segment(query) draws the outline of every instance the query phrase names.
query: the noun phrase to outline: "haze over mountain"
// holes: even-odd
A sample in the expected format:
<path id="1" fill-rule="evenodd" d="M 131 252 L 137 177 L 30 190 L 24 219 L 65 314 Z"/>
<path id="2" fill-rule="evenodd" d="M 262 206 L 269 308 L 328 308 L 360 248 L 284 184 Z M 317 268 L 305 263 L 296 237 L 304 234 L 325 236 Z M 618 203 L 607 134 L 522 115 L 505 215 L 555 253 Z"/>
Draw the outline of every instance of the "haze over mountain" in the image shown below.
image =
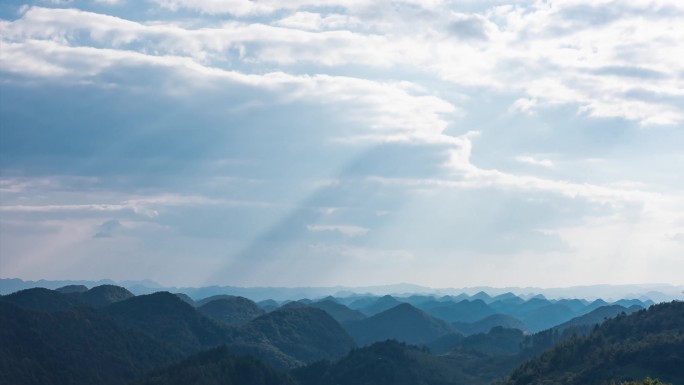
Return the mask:
<path id="1" fill-rule="evenodd" d="M 504 306 L 508 303 L 514 306 L 536 295 L 542 294 L 545 298 L 562 300 L 564 298 L 584 299 L 592 301 L 602 299 L 592 306 L 598 307 L 606 305 L 605 300 L 636 299 L 659 302 L 669 301 L 682 298 L 683 285 L 652 284 L 579 286 L 562 288 L 519 287 L 515 288 L 480 287 L 468 288 L 433 288 L 406 284 L 365 287 L 247 287 L 225 286 L 175 287 L 165 287 L 149 280 L 121 282 L 117 284 L 136 294 L 150 294 L 161 290 L 185 294 L 196 300 L 200 300 L 219 295 L 241 296 L 257 302 L 268 301 L 272 306 L 287 300 L 299 300 L 303 298 L 323 298 L 329 296 L 340 298 L 346 298 L 344 304 L 348 306 L 356 300 L 362 299 L 368 303 L 373 300 L 368 297 L 389 295 L 405 298 L 403 302 L 411 302 L 410 296 L 420 297 L 419 302 L 442 300 L 454 302 L 471 299 L 471 296 L 481 291 L 491 293 L 492 297 L 503 294 L 504 298 L 494 299 L 494 306 Z M 26 281 L 15 278 L 0 278 L 0 294 L 10 294 L 23 289 L 38 287 L 57 289 L 69 285 L 82 285 L 88 287 L 116 284 L 113 280 L 87 281 L 50 280 Z"/>
<path id="2" fill-rule="evenodd" d="M 629 314 L 642 309 L 640 306 L 633 305 L 632 307 L 628 308 L 618 305 L 609 305 L 597 308 L 588 313 L 552 327 L 556 330 L 562 331 L 569 328 L 586 325 L 592 325 L 601 323 L 607 319 L 613 318 L 621 314 Z"/>
<path id="3" fill-rule="evenodd" d="M 360 299 L 353 302 L 349 304 L 350 307 L 359 311 L 363 314 L 367 316 L 372 316 L 390 309 L 395 307 L 402 303 L 390 295 L 387 295 L 376 299 L 374 298 Z"/>
<path id="4" fill-rule="evenodd" d="M 494 314 L 496 312 L 491 308 L 481 299 L 473 298 L 473 300 L 463 300 L 459 302 L 444 301 L 440 302 L 429 302 L 418 305 L 421 309 L 434 316 L 452 322 L 473 322 Z"/>

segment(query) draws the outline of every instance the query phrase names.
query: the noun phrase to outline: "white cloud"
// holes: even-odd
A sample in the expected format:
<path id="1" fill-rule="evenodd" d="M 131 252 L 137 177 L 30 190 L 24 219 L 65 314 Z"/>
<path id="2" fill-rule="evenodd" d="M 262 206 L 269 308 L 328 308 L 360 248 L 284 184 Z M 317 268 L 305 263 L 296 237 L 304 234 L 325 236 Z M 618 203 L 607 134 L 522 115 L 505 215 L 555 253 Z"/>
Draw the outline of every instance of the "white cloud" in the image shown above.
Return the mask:
<path id="1" fill-rule="evenodd" d="M 546 159 L 538 159 L 534 157 L 526 155 L 520 155 L 515 157 L 515 160 L 519 162 L 547 168 L 553 168 L 555 167 L 554 163 L 550 160 Z"/>
<path id="2" fill-rule="evenodd" d="M 296 10 L 304 8 L 338 7 L 353 11 L 359 11 L 376 5 L 374 1 L 366 0 L 295 0 L 286 2 L 274 0 L 264 0 L 256 2 L 249 0 L 207 0 L 199 2 L 191 0 L 153 0 L 161 6 L 176 11 L 182 9 L 187 9 L 207 14 L 230 14 L 238 16 L 243 16 L 259 14 L 266 14 L 286 10 Z M 421 1 L 413 0 L 401 0 L 396 3 L 409 4 L 429 9 L 434 8 L 444 2 L 440 0 Z"/>
<path id="3" fill-rule="evenodd" d="M 235 116 L 256 116 L 270 109 L 291 106 L 313 108 L 336 126 L 320 125 L 326 145 L 403 143 L 435 145 L 430 168 L 414 168 L 410 158 L 390 171 L 353 182 L 407 187 L 414 192 L 408 200 L 431 201 L 441 189 L 494 190 L 585 201 L 602 211 L 575 224 L 543 228 L 544 234 L 558 236 L 575 251 L 552 256 L 556 264 L 569 258 L 600 258 L 605 268 L 625 257 L 624 276 L 633 276 L 646 266 L 638 260 L 640 254 L 657 253 L 656 259 L 672 270 L 679 266 L 676 252 L 681 252 L 682 196 L 676 185 L 658 186 L 643 174 L 626 176 L 629 166 L 622 165 L 622 175 L 601 179 L 561 173 L 578 158 L 593 157 L 613 166 L 625 156 L 625 141 L 633 140 L 631 125 L 612 121 L 617 118 L 646 125 L 681 125 L 684 120 L 684 63 L 683 5 L 678 1 L 596 1 L 580 0 L 529 2 L 501 6 L 479 2 L 468 3 L 404 1 L 391 8 L 368 0 L 222 1 L 156 0 L 156 4 L 179 13 L 138 13 L 135 20 L 73 9 L 22 7 L 17 20 L 0 20 L 0 69 L 5 83 L 14 86 L 52 84 L 103 87 L 114 92 L 125 87 L 173 96 L 179 101 L 201 95 L 240 97 L 222 107 Z M 209 198 L 199 193 L 138 196 L 107 193 L 100 197 L 64 191 L 40 194 L 55 187 L 55 178 L 15 178 L 0 180 L 3 216 L 12 218 L 55 217 L 87 217 L 73 227 L 80 243 L 111 216 L 126 228 L 124 217 L 156 222 L 171 207 L 275 207 L 268 202 Z M 596 125 L 595 131 L 618 137 L 610 146 L 597 144 L 595 152 L 584 153 L 569 140 L 562 154 L 550 142 L 573 136 L 560 131 L 529 146 L 514 130 L 525 130 L 503 118 L 536 123 L 547 133 L 556 129 L 550 116 L 554 111 L 570 109 L 580 115 L 579 123 L 609 118 L 606 128 Z M 528 174 L 519 174 L 494 165 L 498 146 L 477 148 L 488 160 L 472 155 L 475 134 L 452 136 L 474 129 L 485 131 L 494 124 L 506 124 L 507 134 L 517 140 L 499 162 L 515 161 L 545 168 L 526 167 Z M 313 253 L 347 256 L 356 261 L 410 260 L 414 251 L 355 248 L 347 245 L 312 245 Z M 347 188 L 346 161 L 354 165 L 355 159 L 345 159 L 324 172 L 298 181 L 322 195 Z M 344 223 L 367 223 L 352 216 L 354 202 L 329 200 L 307 204 L 307 210 Z M 383 229 L 337 224 L 310 224 L 308 232 L 332 232 L 370 242 Z M 389 222 L 402 215 L 398 196 L 387 196 L 389 203 L 363 209 L 378 221 Z M 36 250 L 42 258 L 72 251 L 64 245 L 77 242 L 67 228 L 60 228 L 62 239 L 51 239 L 56 251 Z M 483 122 L 469 120 L 471 111 L 462 110 L 461 102 L 493 109 Z M 232 178 L 214 177 L 212 189 L 234 183 Z M 71 180 L 63 183 L 87 190 L 87 184 Z M 558 168 L 544 153 L 564 161 Z M 644 141 L 644 152 L 661 142 Z M 217 105 L 209 105 L 199 113 L 212 114 Z M 581 126 L 572 133 L 589 139 Z M 534 263 L 542 258 L 528 254 L 526 261 Z M 623 137 L 610 130 L 619 124 Z M 490 143 L 495 130 L 482 136 Z M 499 97 L 512 103 L 500 106 Z M 163 20 L 145 20 L 148 14 Z M 625 236 L 624 249 L 616 247 Z M 665 134 L 673 127 L 658 127 Z M 202 19 L 205 14 L 224 16 Z M 252 186 L 250 192 L 267 190 Z M 353 170 L 364 176 L 361 166 Z"/>
<path id="4" fill-rule="evenodd" d="M 183 8 L 192 10 L 207 14 L 224 14 L 245 15 L 261 13 L 269 13 L 274 11 L 274 8 L 260 2 L 255 2 L 247 0 L 230 0 L 226 1 L 212 0 L 199 2 L 187 0 L 155 0 L 161 7 L 176 11 Z"/>
<path id="5" fill-rule="evenodd" d="M 332 14 L 322 15 L 318 13 L 308 12 L 297 12 L 274 22 L 274 25 L 283 27 L 315 31 L 320 30 L 330 30 L 353 29 L 358 27 L 361 23 L 360 19 L 350 16 L 339 14 Z"/>
<path id="6" fill-rule="evenodd" d="M 677 58 L 684 55 L 684 33 L 677 12 L 682 12 L 682 4 L 670 3 L 655 4 L 640 2 L 623 4 L 584 2 L 551 2 L 524 7 L 494 7 L 481 14 L 445 12 L 440 1 L 425 7 L 430 16 L 429 22 L 419 18 L 396 20 L 385 14 L 375 15 L 390 18 L 376 23 L 372 34 L 362 29 L 369 21 L 361 10 L 370 4 L 365 1 L 344 4 L 347 14 L 321 14 L 297 9 L 303 6 L 342 5 L 337 2 L 253 2 L 249 1 L 209 2 L 163 1 L 163 5 L 172 9 L 192 8 L 209 13 L 233 11 L 240 14 L 270 12 L 276 9 L 292 10 L 273 24 L 230 22 L 211 28 L 185 29 L 177 24 L 159 22 L 144 24 L 113 17 L 75 10 L 31 8 L 19 20 L 2 24 L 3 38 L 8 39 L 10 71 L 21 66 L 10 64 L 18 61 L 27 72 L 60 75 L 65 70 L 46 61 L 27 61 L 27 53 L 12 49 L 11 43 L 41 39 L 48 39 L 71 45 L 92 44 L 83 40 L 84 33 L 99 47 L 131 50 L 163 56 L 189 57 L 211 68 L 225 66 L 225 61 L 244 64 L 269 63 L 291 66 L 309 63 L 331 67 L 351 64 L 392 69 L 405 67 L 461 85 L 477 85 L 522 93 L 510 109 L 531 113 L 546 106 L 575 105 L 580 113 L 603 118 L 621 118 L 647 125 L 675 124 L 684 120 L 683 108 L 673 103 L 629 96 L 634 89 L 676 97 L 684 96 L 683 64 Z M 584 22 L 578 15 L 586 14 L 590 21 L 593 13 L 606 14 L 609 22 Z M 457 31 L 468 39 L 451 39 Z M 672 12 L 663 11 L 666 5 Z"/>
<path id="7" fill-rule="evenodd" d="M 341 103 L 356 113 L 345 116 L 345 119 L 366 125 L 372 133 L 345 139 L 365 141 L 395 141 L 433 143 L 449 142 L 451 138 L 441 135 L 448 123 L 445 117 L 458 111 L 455 106 L 435 96 L 414 94 L 410 82 L 381 82 L 350 77 L 322 75 L 306 76 L 297 76 L 279 72 L 268 73 L 261 75 L 247 74 L 204 66 L 189 58 L 176 56 L 155 56 L 142 53 L 112 49 L 101 49 L 89 47 L 73 47 L 46 40 L 31 40 L 23 43 L 8 43 L 3 48 L 3 63 L 5 70 L 10 72 L 60 78 L 91 79 L 115 70 L 134 69 L 140 66 L 159 67 L 176 71 L 180 79 L 188 79 L 184 87 L 193 88 L 205 84 L 210 87 L 215 87 L 217 82 L 235 83 L 265 90 L 279 96 L 283 103 L 302 101 L 319 104 Z M 174 92 L 178 92 L 178 83 L 174 83 Z"/>
<path id="8" fill-rule="evenodd" d="M 0 193 L 7 194 L 12 194 L 28 192 L 28 191 L 43 187 L 53 186 L 58 182 L 53 178 L 41 177 L 43 178 L 0 178 Z"/>
<path id="9" fill-rule="evenodd" d="M 307 230 L 313 232 L 338 232 L 344 235 L 349 237 L 353 237 L 365 235 L 371 230 L 365 227 L 350 225 L 307 225 Z"/>
<path id="10" fill-rule="evenodd" d="M 114 203 L 65 204 L 44 204 L 40 205 L 32 204 L 0 205 L 0 212 L 15 213 L 47 213 L 70 212 L 114 212 L 129 211 L 149 217 L 155 217 L 159 215 L 159 210 L 167 207 L 186 206 L 211 206 L 234 207 L 246 207 L 263 208 L 274 207 L 271 203 L 252 201 L 245 201 L 216 199 L 199 196 L 186 196 L 170 194 L 165 195 L 138 197 Z"/>
<path id="11" fill-rule="evenodd" d="M 496 169 L 487 169 L 481 168 L 471 162 L 472 140 L 474 133 L 469 133 L 462 136 L 454 138 L 454 142 L 460 144 L 447 149 L 448 159 L 443 166 L 452 171 L 453 178 L 447 179 L 425 178 L 394 178 L 378 176 L 369 177 L 366 181 L 387 185 L 396 185 L 410 187 L 415 189 L 426 188 L 444 188 L 475 189 L 492 187 L 506 189 L 514 189 L 520 191 L 537 191 L 554 193 L 564 197 L 585 199 L 592 202 L 620 207 L 629 202 L 655 207 L 676 202 L 683 202 L 680 196 L 638 189 L 644 185 L 632 183 L 628 184 L 620 183 L 603 185 L 584 183 L 503 172 Z"/>

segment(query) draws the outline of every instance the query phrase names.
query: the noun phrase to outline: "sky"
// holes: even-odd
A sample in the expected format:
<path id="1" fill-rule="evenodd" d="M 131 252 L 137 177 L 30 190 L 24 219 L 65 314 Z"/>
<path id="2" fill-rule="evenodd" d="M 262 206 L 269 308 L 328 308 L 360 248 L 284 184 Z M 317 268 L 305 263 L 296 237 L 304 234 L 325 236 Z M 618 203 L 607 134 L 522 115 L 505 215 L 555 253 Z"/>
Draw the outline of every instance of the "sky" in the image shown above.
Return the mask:
<path id="1" fill-rule="evenodd" d="M 362 286 L 408 282 L 431 287 L 504 286 L 556 287 L 602 283 L 683 283 L 684 253 L 684 5 L 680 0 L 451 1 L 291 0 L 179 0 L 9 1 L 0 5 L 0 278 L 154 280 L 164 285 L 189 286 Z"/>

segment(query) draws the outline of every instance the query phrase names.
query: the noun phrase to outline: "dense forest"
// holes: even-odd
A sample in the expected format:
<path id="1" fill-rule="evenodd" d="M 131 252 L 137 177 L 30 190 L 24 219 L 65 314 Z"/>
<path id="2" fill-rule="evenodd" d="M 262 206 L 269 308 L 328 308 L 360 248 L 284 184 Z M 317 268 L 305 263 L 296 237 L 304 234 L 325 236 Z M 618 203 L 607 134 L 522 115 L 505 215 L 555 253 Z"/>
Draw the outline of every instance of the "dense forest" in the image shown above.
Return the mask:
<path id="1" fill-rule="evenodd" d="M 225 346 L 204 351 L 166 368 L 153 371 L 142 378 L 131 383 L 130 385 L 190 385 L 195 384 L 200 385 L 297 385 L 287 374 L 276 370 L 257 359 L 249 356 L 231 354 Z"/>
<path id="2" fill-rule="evenodd" d="M 594 328 L 591 333 L 583 337 L 574 337 L 564 341 L 535 359 L 526 362 L 510 374 L 508 380 L 500 383 L 502 385 L 539 385 L 548 383 L 574 385 L 582 385 L 604 384 L 616 379 L 628 379 L 655 373 L 662 379 L 677 384 L 684 384 L 684 304 L 680 301 L 653 306 L 647 310 L 642 310 L 629 316 L 620 315 Z"/>
<path id="3" fill-rule="evenodd" d="M 342 385 L 460 385 L 523 385 L 550 384 L 585 385 L 684 384 L 684 302 L 651 304 L 635 300 L 616 302 L 573 300 L 549 300 L 540 296 L 524 299 L 513 295 L 441 297 L 414 295 L 407 297 L 375 296 L 328 297 L 317 300 L 255 302 L 243 297 L 224 295 L 193 299 L 185 295 L 162 292 L 136 296 L 124 288 L 108 285 L 92 287 L 73 285 L 53 290 L 33 288 L 0 297 L 0 384 L 78 384 L 145 385 L 167 384 Z M 543 330 L 536 330 L 542 325 L 551 325 Z"/>

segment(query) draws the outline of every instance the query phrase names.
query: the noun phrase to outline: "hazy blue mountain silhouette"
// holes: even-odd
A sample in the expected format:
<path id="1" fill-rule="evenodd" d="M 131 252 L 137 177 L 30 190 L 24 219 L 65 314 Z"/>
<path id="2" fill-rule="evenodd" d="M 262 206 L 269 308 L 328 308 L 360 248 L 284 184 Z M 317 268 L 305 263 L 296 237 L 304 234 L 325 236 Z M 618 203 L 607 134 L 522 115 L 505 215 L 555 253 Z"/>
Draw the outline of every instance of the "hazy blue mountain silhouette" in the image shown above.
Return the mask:
<path id="1" fill-rule="evenodd" d="M 437 301 L 448 301 L 451 300 L 447 298 L 445 299 L 439 298 L 439 299 L 434 296 L 428 295 L 423 295 L 415 294 L 410 296 L 401 298 L 402 301 L 410 304 L 416 307 L 421 304 L 428 302 Z"/>
<path id="2" fill-rule="evenodd" d="M 508 297 L 500 300 L 496 300 L 488 304 L 490 308 L 494 309 L 495 312 L 503 314 L 516 314 L 519 306 L 525 302 L 522 298 L 515 296 L 513 297 Z"/>
<path id="3" fill-rule="evenodd" d="M 471 296 L 470 300 L 472 301 L 476 300 L 480 300 L 486 303 L 488 303 L 492 301 L 492 297 L 485 292 L 483 291 L 481 291 Z"/>
<path id="4" fill-rule="evenodd" d="M 639 299 L 621 299 L 615 302 L 614 303 L 614 304 L 622 306 L 626 308 L 630 308 L 632 306 L 636 305 L 642 308 L 647 308 L 655 303 L 651 300 L 649 300 L 643 301 Z"/>
<path id="5" fill-rule="evenodd" d="M 576 299 L 562 299 L 555 302 L 556 304 L 560 304 L 565 306 L 571 310 L 575 315 L 580 315 L 585 314 L 589 311 L 587 308 L 588 302 L 584 300 Z"/>
<path id="6" fill-rule="evenodd" d="M 606 306 L 610 304 L 602 299 L 598 299 L 588 304 L 584 310 L 585 314 L 600 307 Z"/>
<path id="7" fill-rule="evenodd" d="M 343 298 L 339 298 L 339 302 L 345 305 L 354 310 L 358 310 L 363 307 L 368 305 L 376 301 L 379 297 L 372 295 L 363 295 L 354 294 Z"/>
<path id="8" fill-rule="evenodd" d="M 522 299 L 511 292 L 506 292 L 492 297 L 491 302 L 506 301 L 518 300 L 523 301 Z"/>
<path id="9" fill-rule="evenodd" d="M 274 300 L 270 299 L 266 300 L 265 300 L 257 302 L 258 306 L 265 311 L 271 311 L 278 308 L 279 307 L 279 303 Z"/>
<path id="10" fill-rule="evenodd" d="M 512 316 L 505 314 L 493 314 L 477 321 L 470 323 L 457 322 L 453 324 L 462 334 L 467 335 L 489 332 L 493 327 L 502 327 L 512 329 L 518 329 L 522 331 L 529 331 L 529 327 L 522 321 Z"/>
<path id="11" fill-rule="evenodd" d="M 523 314 L 534 311 L 541 308 L 552 305 L 554 303 L 546 299 L 541 296 L 536 296 L 531 298 L 524 302 L 519 304 L 515 308 L 514 314 Z"/>
<path id="12" fill-rule="evenodd" d="M 310 306 L 323 310 L 334 318 L 337 322 L 342 323 L 349 321 L 355 321 L 360 320 L 367 317 L 359 311 L 353 310 L 344 305 L 340 304 L 329 299 L 324 300 L 312 303 Z"/>
<path id="13" fill-rule="evenodd" d="M 363 306 L 357 309 L 355 309 L 367 316 L 372 316 L 385 311 L 394 307 L 402 303 L 392 296 L 387 295 L 382 297 L 378 298 Z"/>
<path id="14" fill-rule="evenodd" d="M 536 308 L 519 314 L 518 317 L 528 326 L 531 331 L 538 331 L 548 329 L 571 319 L 575 316 L 574 312 L 563 304 L 552 304 Z"/>
<path id="15" fill-rule="evenodd" d="M 437 301 L 424 303 L 417 307 L 433 316 L 449 322 L 474 322 L 496 313 L 497 312 L 480 299 L 474 300 L 463 300 L 459 302 L 442 301 L 438 302 Z"/>
<path id="16" fill-rule="evenodd" d="M 601 324 L 608 319 L 613 318 L 623 313 L 629 314 L 642 308 L 638 306 L 629 309 L 619 305 L 607 305 L 595 309 L 590 312 L 553 327 L 554 330 L 562 331 L 572 327 Z"/>

